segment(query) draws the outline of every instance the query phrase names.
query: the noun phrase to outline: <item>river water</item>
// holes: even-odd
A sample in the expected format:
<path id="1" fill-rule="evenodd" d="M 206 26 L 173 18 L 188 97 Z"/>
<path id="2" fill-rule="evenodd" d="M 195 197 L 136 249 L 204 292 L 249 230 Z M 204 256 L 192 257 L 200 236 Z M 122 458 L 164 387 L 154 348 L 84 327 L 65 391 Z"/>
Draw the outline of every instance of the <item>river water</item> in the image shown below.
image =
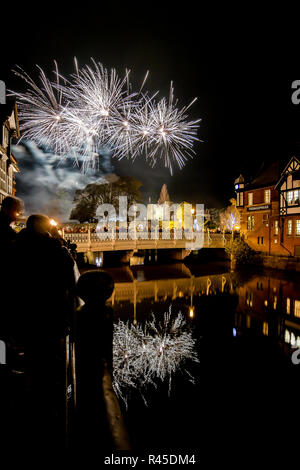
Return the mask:
<path id="1" fill-rule="evenodd" d="M 219 262 L 202 264 L 195 262 L 165 265 L 139 265 L 106 269 L 115 279 L 115 291 L 110 301 L 114 310 L 115 323 L 121 322 L 142 327 L 153 317 L 157 325 L 164 320 L 164 312 L 171 312 L 171 318 L 175 319 L 180 312 L 187 323 L 181 328 L 193 339 L 193 351 L 198 358 L 199 363 L 187 358 L 183 360 L 172 374 L 171 387 L 168 373 L 164 379 L 156 377 L 153 383 L 140 389 L 138 378 L 133 386 L 123 389 L 125 400 L 120 400 L 129 431 L 133 448 L 142 451 L 149 449 L 190 449 L 199 453 L 200 457 L 216 458 L 215 452 L 234 458 L 237 448 L 252 456 L 261 452 L 267 456 L 270 448 L 265 444 L 266 436 L 282 449 L 283 439 L 291 440 L 293 426 L 299 427 L 299 409 L 298 402 L 300 366 L 292 362 L 292 355 L 300 345 L 300 284 L 298 275 L 278 271 L 252 270 L 231 272 L 228 264 Z M 166 354 L 175 354 L 171 341 L 168 350 L 158 352 L 159 358 Z M 163 334 L 158 325 L 156 334 L 162 339 Z M 143 365 L 138 365 L 144 374 Z"/>

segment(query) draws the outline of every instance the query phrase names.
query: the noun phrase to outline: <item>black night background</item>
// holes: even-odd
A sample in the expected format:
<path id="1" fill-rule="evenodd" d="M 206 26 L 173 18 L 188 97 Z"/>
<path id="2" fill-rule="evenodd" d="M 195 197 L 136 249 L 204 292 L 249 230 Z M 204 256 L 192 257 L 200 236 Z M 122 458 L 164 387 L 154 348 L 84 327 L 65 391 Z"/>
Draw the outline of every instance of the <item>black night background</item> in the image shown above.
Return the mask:
<path id="1" fill-rule="evenodd" d="M 127 68 L 131 70 L 131 81 L 138 87 L 148 69 L 150 73 L 146 89 L 160 92 L 161 97 L 168 94 L 170 81 L 174 81 L 175 95 L 181 105 L 188 104 L 194 97 L 199 98 L 190 110 L 190 117 L 201 120 L 198 136 L 201 141 L 196 144 L 194 160 L 189 160 L 182 171 L 176 169 L 173 177 L 162 166 L 151 169 L 142 161 L 137 161 L 133 164 L 129 161 L 114 162 L 118 173 L 125 175 L 129 168 L 132 175 L 142 180 L 145 199 L 149 196 L 156 198 L 163 183 L 167 184 L 170 195 L 179 201 L 188 197 L 190 201 L 203 203 L 211 207 L 223 207 L 233 195 L 233 180 L 243 171 L 254 177 L 263 161 L 285 158 L 299 150 L 300 140 L 298 131 L 300 108 L 291 103 L 291 84 L 297 77 L 297 64 L 290 47 L 285 51 L 277 48 L 277 41 L 260 41 L 260 28 L 256 36 L 249 31 L 250 26 L 245 23 L 218 32 L 217 26 L 207 29 L 205 15 L 194 15 L 194 11 L 170 12 L 163 8 L 154 17 L 145 13 L 132 13 L 125 8 L 117 9 L 116 15 L 103 11 L 100 17 L 89 12 L 67 11 L 62 8 L 61 13 L 48 12 L 38 17 L 25 9 L 13 22 L 13 33 L 9 33 L 11 23 L 5 22 L 7 42 L 1 53 L 1 71 L 8 88 L 19 91 L 25 84 L 10 71 L 18 65 L 31 75 L 37 77 L 36 63 L 49 74 L 54 70 L 53 59 L 57 61 L 62 74 L 68 75 L 74 71 L 73 56 L 77 57 L 79 64 L 89 63 L 91 57 L 101 61 L 108 68 L 115 67 L 120 74 Z"/>
<path id="2" fill-rule="evenodd" d="M 25 91 L 25 82 L 12 72 L 18 65 L 33 78 L 38 79 L 37 63 L 51 77 L 56 59 L 61 75 L 68 76 L 74 72 L 74 56 L 82 67 L 92 58 L 121 75 L 129 68 L 132 85 L 137 90 L 148 70 L 147 90 L 167 97 L 171 80 L 179 106 L 187 105 L 197 96 L 197 100 L 189 110 L 189 119 L 201 119 L 193 160 L 188 158 L 183 169 L 175 167 L 173 175 L 159 162 L 153 169 L 141 158 L 112 160 L 112 172 L 121 177 L 132 176 L 141 181 L 142 202 L 156 202 L 165 183 L 172 202 L 202 204 L 209 209 L 240 211 L 241 218 L 230 227 L 206 225 L 204 250 L 190 250 L 186 257 L 167 261 L 158 248 L 132 251 L 132 259 L 120 260 L 99 249 L 90 255 L 76 248 L 85 237 L 90 242 L 96 239 L 93 217 L 88 220 L 85 228 L 64 224 L 63 236 L 71 238 L 64 245 L 77 262 L 82 279 L 86 273 L 106 271 L 101 281 L 110 295 L 96 297 L 92 291 L 98 282 L 73 286 L 74 292 L 87 303 L 75 306 L 88 317 L 98 301 L 103 305 L 105 319 L 87 326 L 82 319 L 78 321 L 86 342 L 95 345 L 97 328 L 107 328 L 109 314 L 115 320 L 137 320 L 146 325 L 154 311 L 160 319 L 172 303 L 173 312 L 183 312 L 189 325 L 195 325 L 200 362 L 191 366 L 196 378 L 196 386 L 186 385 L 182 377 L 174 381 L 176 393 L 167 398 L 169 384 L 163 383 L 160 394 L 156 389 L 147 408 L 135 390 L 129 398 L 129 406 L 121 405 L 134 447 L 125 454 L 112 450 L 106 427 L 96 466 L 102 469 L 104 456 L 119 455 L 138 455 L 145 458 L 154 447 L 156 454 L 197 455 L 197 468 L 211 468 L 216 461 L 243 468 L 251 458 L 258 467 L 263 451 L 267 469 L 277 458 L 277 448 L 290 466 L 294 455 L 299 464 L 298 436 L 299 410 L 298 401 L 300 365 L 291 364 L 291 353 L 300 343 L 300 280 L 299 276 L 300 242 L 299 192 L 289 202 L 299 209 L 293 208 L 291 226 L 282 211 L 275 220 L 272 196 L 279 190 L 274 181 L 264 187 L 249 188 L 266 199 L 249 203 L 249 193 L 236 208 L 235 180 L 242 174 L 246 181 L 251 181 L 272 162 L 279 161 L 280 175 L 292 157 L 296 158 L 294 182 L 299 173 L 300 139 L 300 104 L 292 102 L 293 84 L 300 76 L 300 61 L 297 49 L 297 25 L 285 36 L 283 26 L 263 14 L 257 15 L 245 7 L 240 12 L 227 5 L 211 14 L 205 12 L 201 3 L 173 3 L 171 7 L 146 3 L 107 6 L 72 2 L 72 6 L 42 3 L 37 7 L 2 6 L 0 76 L 8 90 Z M 31 261 L 21 242 L 14 266 L 0 275 L 3 299 L 0 312 L 10 312 L 5 306 L 5 288 L 11 294 L 15 305 L 30 305 L 30 273 L 26 279 L 26 263 Z M 98 445 L 95 420 L 79 413 L 79 425 L 85 454 Z M 234 243 L 246 245 L 251 262 L 243 261 L 241 270 L 235 262 Z M 255 217 L 261 216 L 263 232 L 256 232 L 250 249 L 246 242 Z M 16 197 L 23 184 L 31 185 L 31 179 L 24 174 L 31 166 L 28 162 L 17 176 Z M 81 376 L 89 381 L 98 363 L 94 356 Z M 80 453 L 80 437 L 76 434 L 72 448 L 73 457 Z M 62 275 L 54 268 L 44 275 L 47 282 Z M 40 306 L 47 303 L 40 292 L 31 295 Z M 25 447 L 38 454 L 34 444 L 25 440 Z M 10 263 L 2 248 L 0 264 Z M 28 418 L 21 398 L 20 415 Z M 209 243 L 219 242 L 212 256 Z M 4 385 L 7 375 L 2 374 L 0 361 L 0 379 Z M 271 210 L 266 219 L 261 214 L 266 207 Z M 102 342 L 112 344 L 112 336 L 107 335 Z M 24 281 L 24 285 L 15 285 L 15 277 Z M 88 403 L 87 384 L 82 393 Z M 37 264 L 43 273 L 42 260 L 37 258 Z M 20 432 L 26 435 L 24 422 Z M 95 417 L 103 416 L 96 408 Z M 67 418 L 68 426 L 72 427 L 72 419 Z M 37 281 L 43 290 L 42 277 Z M 9 434 L 15 436 L 13 424 Z M 262 251 L 266 264 L 259 258 Z"/>

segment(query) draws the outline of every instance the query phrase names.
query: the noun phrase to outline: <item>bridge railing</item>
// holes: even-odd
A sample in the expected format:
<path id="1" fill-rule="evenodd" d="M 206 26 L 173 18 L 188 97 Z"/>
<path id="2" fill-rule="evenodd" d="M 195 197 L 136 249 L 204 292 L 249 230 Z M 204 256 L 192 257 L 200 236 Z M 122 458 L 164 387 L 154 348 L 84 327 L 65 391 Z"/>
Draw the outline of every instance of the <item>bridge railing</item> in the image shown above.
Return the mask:
<path id="1" fill-rule="evenodd" d="M 66 240 L 70 240 L 71 243 L 82 244 L 98 244 L 116 241 L 122 242 L 146 240 L 155 242 L 157 240 L 163 241 L 172 240 L 174 241 L 187 240 L 182 232 L 182 237 L 177 236 L 171 230 L 170 233 L 169 238 L 165 238 L 163 232 L 157 232 L 155 238 L 152 238 L 153 236 L 151 232 L 138 232 L 135 239 L 128 235 L 127 238 L 124 238 L 124 233 L 114 233 L 112 238 L 106 237 L 102 238 L 96 233 L 89 230 L 85 233 L 77 232 L 63 232 L 63 236 Z M 231 239 L 231 234 L 214 233 L 204 232 L 204 246 L 207 247 L 211 246 L 222 247 L 226 246 Z"/>
<path id="2" fill-rule="evenodd" d="M 89 242 L 89 238 L 88 233 L 68 233 L 63 235 L 66 240 L 69 240 L 74 243 L 87 243 Z"/>

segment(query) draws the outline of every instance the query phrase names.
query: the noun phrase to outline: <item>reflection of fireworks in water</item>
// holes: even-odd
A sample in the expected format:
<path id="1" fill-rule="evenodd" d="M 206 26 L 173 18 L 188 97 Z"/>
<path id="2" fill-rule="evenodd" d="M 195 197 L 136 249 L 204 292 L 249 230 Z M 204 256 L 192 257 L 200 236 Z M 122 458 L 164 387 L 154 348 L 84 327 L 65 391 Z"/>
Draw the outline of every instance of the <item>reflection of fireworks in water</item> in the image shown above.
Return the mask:
<path id="1" fill-rule="evenodd" d="M 139 390 L 143 397 L 143 392 L 148 385 L 152 385 L 157 386 L 157 381 L 169 380 L 169 391 L 170 393 L 172 375 L 177 371 L 184 371 L 188 376 L 190 381 L 194 381 L 192 375 L 183 367 L 187 361 L 199 362 L 195 348 L 196 341 L 192 336 L 191 332 L 185 328 L 186 322 L 181 312 L 173 320 L 171 317 L 171 306 L 168 312 L 164 314 L 164 318 L 162 322 L 157 322 L 154 316 L 151 321 L 147 321 L 144 327 L 127 323 L 120 320 L 115 326 L 114 330 L 113 349 L 113 384 L 116 394 L 126 402 L 127 400 L 125 392 L 133 388 Z"/>
<path id="2" fill-rule="evenodd" d="M 20 111 L 19 114 L 23 139 L 33 140 L 39 145 L 45 146 L 59 155 L 83 159 L 83 170 L 95 166 L 102 147 L 107 145 L 111 148 L 113 155 L 119 159 L 126 157 L 134 159 L 138 156 L 143 156 L 152 166 L 161 159 L 171 172 L 174 161 L 181 169 L 187 157 L 192 155 L 199 121 L 187 121 L 187 110 L 193 104 L 194 100 L 186 107 L 179 109 L 174 101 L 174 91 L 171 83 L 169 101 L 165 98 L 155 101 L 156 92 L 152 97 L 141 93 L 148 74 L 147 73 L 139 93 L 131 93 L 128 70 L 123 79 L 119 78 L 115 70 L 108 71 L 99 63 L 93 62 L 93 67 L 87 66 L 79 69 L 76 62 L 76 71 L 69 80 L 60 76 L 55 62 L 55 81 L 51 82 L 40 67 L 40 87 L 20 68 L 16 72 L 30 87 L 25 93 L 12 93 L 16 96 Z"/>

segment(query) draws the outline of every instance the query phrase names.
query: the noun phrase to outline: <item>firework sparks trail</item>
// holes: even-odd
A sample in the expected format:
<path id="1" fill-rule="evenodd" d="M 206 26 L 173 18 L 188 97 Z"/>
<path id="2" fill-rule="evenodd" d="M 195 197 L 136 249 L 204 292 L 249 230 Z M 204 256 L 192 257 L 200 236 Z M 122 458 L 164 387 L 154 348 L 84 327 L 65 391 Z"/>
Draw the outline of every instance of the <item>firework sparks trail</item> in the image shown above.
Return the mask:
<path id="1" fill-rule="evenodd" d="M 96 166 L 103 146 L 110 148 L 113 156 L 119 159 L 143 157 L 153 166 L 158 162 L 162 162 L 172 173 L 174 163 L 182 168 L 188 158 L 194 155 L 193 145 L 197 139 L 197 130 L 200 120 L 187 121 L 187 112 L 194 100 L 187 106 L 180 109 L 174 99 L 174 91 L 172 82 L 169 97 L 156 101 L 157 92 L 151 96 L 142 91 L 148 76 L 147 72 L 139 92 L 133 92 L 129 79 L 130 71 L 126 70 L 125 76 L 120 79 L 115 69 L 108 70 L 92 59 L 92 66 L 85 65 L 80 69 L 75 58 L 75 72 L 67 79 L 61 75 L 55 62 L 54 81 L 49 80 L 42 69 L 38 65 L 39 75 L 39 85 L 19 67 L 14 73 L 22 78 L 29 87 L 26 92 L 11 92 L 16 98 L 19 108 L 22 135 L 21 139 L 31 140 L 61 156 L 74 158 L 75 162 L 83 161 L 82 171 Z"/>
<path id="2" fill-rule="evenodd" d="M 157 322 L 154 316 L 151 321 L 147 321 L 143 328 L 139 325 L 134 325 L 120 321 L 114 326 L 113 347 L 113 386 L 117 395 L 127 404 L 127 394 L 132 388 L 140 391 L 146 403 L 143 392 L 150 384 L 156 387 L 158 382 L 169 381 L 169 393 L 171 389 L 171 379 L 176 371 L 183 371 L 188 375 L 189 380 L 193 381 L 191 374 L 183 368 L 187 361 L 199 362 L 195 348 L 196 340 L 192 338 L 192 333 L 185 328 L 186 322 L 181 312 L 172 320 L 171 305 L 169 311 L 164 314 L 163 322 Z"/>
<path id="3" fill-rule="evenodd" d="M 175 162 L 181 169 L 184 165 L 188 157 L 192 157 L 194 153 L 193 148 L 193 144 L 197 139 L 197 130 L 200 120 L 192 121 L 187 121 L 187 111 L 197 99 L 194 99 L 188 106 L 181 109 L 177 108 L 177 100 L 174 104 L 174 90 L 173 85 L 171 82 L 169 99 L 163 98 L 156 103 L 153 99 L 148 101 L 149 108 L 145 122 L 147 130 L 143 132 L 143 138 L 146 134 L 147 145 L 150 150 L 147 155 L 152 165 L 155 165 L 157 161 L 163 161 L 165 167 L 169 168 L 172 175 L 173 169 L 172 163 Z M 143 125 L 138 128 L 144 128 Z"/>
<path id="4" fill-rule="evenodd" d="M 55 62 L 55 72 L 57 79 L 56 84 L 52 83 L 46 76 L 42 69 L 38 66 L 39 74 L 40 86 L 33 81 L 26 72 L 19 68 L 14 73 L 20 77 L 30 86 L 26 93 L 13 93 L 19 105 L 19 117 L 21 122 L 22 138 L 35 141 L 40 146 L 46 146 L 50 147 L 58 154 L 63 154 L 69 151 L 68 138 L 59 124 L 63 121 L 64 108 L 62 103 L 63 99 L 63 94 L 56 88 L 59 83 L 59 78 L 57 65 Z"/>

